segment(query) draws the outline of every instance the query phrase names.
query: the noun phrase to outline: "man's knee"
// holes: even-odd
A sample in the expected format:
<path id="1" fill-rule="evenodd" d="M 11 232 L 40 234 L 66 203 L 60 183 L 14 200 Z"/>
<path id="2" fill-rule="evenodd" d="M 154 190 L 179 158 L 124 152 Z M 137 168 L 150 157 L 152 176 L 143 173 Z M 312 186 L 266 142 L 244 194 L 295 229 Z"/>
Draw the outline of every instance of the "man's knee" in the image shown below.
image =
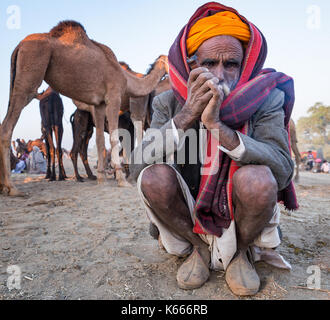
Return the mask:
<path id="1" fill-rule="evenodd" d="M 268 208 L 272 208 L 275 206 L 277 199 L 277 194 L 278 188 L 277 183 L 269 167 L 261 165 L 248 165 L 242 167 L 236 171 L 233 177 L 233 193 L 234 200 L 239 201 L 240 203 L 249 207 L 253 206 L 257 211 L 262 210 Z"/>
<path id="2" fill-rule="evenodd" d="M 178 182 L 176 174 L 173 168 L 167 165 L 163 164 L 156 164 L 144 170 L 141 179 L 141 190 L 148 201 L 155 204 L 162 205 L 169 205 L 178 194 Z"/>

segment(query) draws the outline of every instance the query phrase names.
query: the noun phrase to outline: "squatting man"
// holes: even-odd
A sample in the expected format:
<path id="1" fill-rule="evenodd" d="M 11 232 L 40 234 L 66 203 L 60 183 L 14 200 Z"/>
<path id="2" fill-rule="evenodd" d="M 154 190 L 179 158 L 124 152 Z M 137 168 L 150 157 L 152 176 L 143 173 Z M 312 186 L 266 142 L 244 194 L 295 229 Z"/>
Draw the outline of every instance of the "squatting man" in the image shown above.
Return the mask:
<path id="1" fill-rule="evenodd" d="M 142 143 L 133 150 L 130 167 L 131 179 L 135 179 L 150 222 L 150 232 L 168 253 L 187 258 L 178 269 L 176 278 L 178 286 L 183 289 L 193 289 L 201 287 L 209 278 L 210 270 L 225 270 L 225 280 L 232 292 L 237 295 L 254 295 L 259 291 L 260 280 L 253 263 L 263 260 L 278 267 L 290 269 L 290 265 L 274 250 L 281 244 L 278 228 L 280 213 L 278 201 L 283 200 L 287 208 L 296 210 L 297 204 L 291 180 L 294 168 L 290 155 L 288 139 L 288 125 L 294 101 L 293 82 L 291 78 L 272 69 L 261 69 L 266 58 L 267 48 L 265 37 L 256 27 L 234 9 L 212 2 L 200 7 L 181 31 L 169 51 L 170 76 L 172 89 L 161 94 L 154 99 L 151 129 L 158 129 L 161 134 L 159 143 L 164 146 L 173 142 L 175 147 L 173 153 L 174 163 L 165 163 L 169 155 L 166 149 L 150 162 L 144 151 L 153 143 L 150 137 L 152 130 L 147 131 Z M 199 162 L 179 164 L 176 159 L 177 152 L 184 149 L 188 154 L 190 146 L 185 136 L 188 130 L 198 130 L 202 127 L 209 133 L 199 138 L 197 152 L 202 148 L 202 152 L 210 157 L 209 166 Z M 134 161 L 138 154 L 144 154 L 143 163 Z"/>

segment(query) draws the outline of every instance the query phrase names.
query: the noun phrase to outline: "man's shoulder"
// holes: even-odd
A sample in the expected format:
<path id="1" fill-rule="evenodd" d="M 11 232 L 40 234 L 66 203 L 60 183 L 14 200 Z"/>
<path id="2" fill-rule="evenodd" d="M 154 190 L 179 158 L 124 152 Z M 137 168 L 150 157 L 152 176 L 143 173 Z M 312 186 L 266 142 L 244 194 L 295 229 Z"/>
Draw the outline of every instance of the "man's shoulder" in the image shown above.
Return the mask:
<path id="1" fill-rule="evenodd" d="M 274 88 L 270 93 L 268 97 L 265 102 L 263 107 L 268 108 L 282 108 L 285 100 L 285 92 L 277 88 Z"/>
<path id="2" fill-rule="evenodd" d="M 275 112 L 283 110 L 283 106 L 285 101 L 285 92 L 277 88 L 274 88 L 269 94 L 267 98 L 259 109 L 256 113 L 255 116 L 257 117 L 262 114 L 271 112 Z"/>
<path id="3" fill-rule="evenodd" d="M 285 97 L 285 92 L 277 88 L 274 88 L 271 92 L 268 98 L 271 105 L 280 105 L 282 107 L 284 103 Z"/>
<path id="4" fill-rule="evenodd" d="M 179 106 L 179 104 L 177 100 L 174 95 L 173 90 L 168 90 L 161 93 L 154 98 L 153 107 L 156 108 L 165 108 L 170 109 L 173 111 L 175 111 Z"/>

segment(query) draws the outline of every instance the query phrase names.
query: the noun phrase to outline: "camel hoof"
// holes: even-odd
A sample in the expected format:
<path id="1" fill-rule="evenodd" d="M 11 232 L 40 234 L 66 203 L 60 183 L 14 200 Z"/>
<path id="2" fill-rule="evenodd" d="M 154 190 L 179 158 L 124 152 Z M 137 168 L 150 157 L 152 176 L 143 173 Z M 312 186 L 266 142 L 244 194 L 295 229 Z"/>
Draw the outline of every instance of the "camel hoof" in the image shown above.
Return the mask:
<path id="1" fill-rule="evenodd" d="M 97 181 L 98 185 L 105 185 L 106 179 L 103 177 L 98 177 Z"/>
<path id="2" fill-rule="evenodd" d="M 29 196 L 25 193 L 21 192 L 14 188 L 11 188 L 8 194 L 8 196 L 15 197 L 27 197 Z"/>
<path id="3" fill-rule="evenodd" d="M 94 175 L 90 175 L 92 176 L 88 176 L 89 181 L 90 180 L 95 180 L 93 181 L 97 180 L 97 177 Z"/>
<path id="4" fill-rule="evenodd" d="M 118 187 L 124 187 L 131 188 L 133 187 L 130 183 L 125 180 L 121 180 L 123 181 L 118 181 Z"/>
<path id="5" fill-rule="evenodd" d="M 81 177 L 76 177 L 76 181 L 79 182 L 84 182 L 84 179 Z"/>

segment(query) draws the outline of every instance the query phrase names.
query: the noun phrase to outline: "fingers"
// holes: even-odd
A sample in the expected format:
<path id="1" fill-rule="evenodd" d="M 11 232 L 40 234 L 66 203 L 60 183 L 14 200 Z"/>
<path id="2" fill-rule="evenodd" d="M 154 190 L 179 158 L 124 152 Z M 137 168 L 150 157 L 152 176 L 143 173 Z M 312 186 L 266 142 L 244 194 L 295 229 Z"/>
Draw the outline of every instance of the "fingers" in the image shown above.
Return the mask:
<path id="1" fill-rule="evenodd" d="M 213 94 L 215 98 L 223 97 L 224 96 L 223 87 L 217 83 L 215 83 L 212 81 L 207 81 L 206 83 L 209 88 Z"/>
<path id="2" fill-rule="evenodd" d="M 205 93 L 199 98 L 199 102 L 203 104 L 207 105 L 209 102 L 214 96 L 213 92 L 210 90 L 209 90 Z"/>
<path id="3" fill-rule="evenodd" d="M 192 70 L 189 75 L 188 82 L 188 87 L 192 86 L 193 84 L 197 86 L 202 86 L 206 81 L 211 79 L 214 78 L 214 81 L 218 81 L 218 80 L 207 68 L 199 67 L 199 68 Z"/>
<path id="4" fill-rule="evenodd" d="M 206 92 L 211 89 L 212 91 L 212 88 L 215 94 L 216 92 L 216 88 L 219 82 L 219 79 L 212 74 L 213 73 L 208 72 L 206 68 L 197 68 L 199 69 L 195 69 L 191 72 L 191 76 L 189 77 L 188 84 L 189 91 L 193 94 L 197 94 L 198 96 L 205 93 Z"/>
<path id="5" fill-rule="evenodd" d="M 208 72 L 208 69 L 206 68 L 201 67 L 197 68 L 191 71 L 189 75 L 188 82 L 188 87 L 197 79 L 200 74 L 204 72 Z"/>

